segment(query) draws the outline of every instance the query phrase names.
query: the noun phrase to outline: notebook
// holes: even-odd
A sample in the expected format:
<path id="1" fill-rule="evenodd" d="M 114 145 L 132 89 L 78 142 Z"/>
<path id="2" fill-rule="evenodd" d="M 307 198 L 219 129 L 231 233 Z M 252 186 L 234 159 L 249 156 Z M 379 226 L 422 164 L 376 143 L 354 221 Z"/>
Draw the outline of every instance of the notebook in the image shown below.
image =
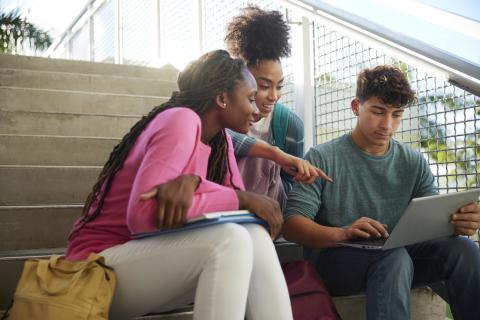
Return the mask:
<path id="1" fill-rule="evenodd" d="M 260 224 L 266 227 L 267 225 L 265 221 L 259 218 L 256 214 L 252 213 L 247 210 L 238 210 L 234 211 L 227 211 L 207 213 L 201 215 L 188 220 L 182 227 L 173 229 L 154 230 L 149 232 L 137 233 L 132 234 L 133 239 L 137 239 L 172 233 L 195 229 L 228 222 L 241 224 L 252 223 Z"/>
<path id="2" fill-rule="evenodd" d="M 403 215 L 387 239 L 353 239 L 346 241 L 338 242 L 339 245 L 365 249 L 382 250 L 386 250 L 443 237 L 449 236 L 454 234 L 454 228 L 449 221 L 451 214 L 455 212 L 461 207 L 472 202 L 477 202 L 480 195 L 480 189 L 474 189 L 466 191 L 436 195 L 412 199 Z"/>

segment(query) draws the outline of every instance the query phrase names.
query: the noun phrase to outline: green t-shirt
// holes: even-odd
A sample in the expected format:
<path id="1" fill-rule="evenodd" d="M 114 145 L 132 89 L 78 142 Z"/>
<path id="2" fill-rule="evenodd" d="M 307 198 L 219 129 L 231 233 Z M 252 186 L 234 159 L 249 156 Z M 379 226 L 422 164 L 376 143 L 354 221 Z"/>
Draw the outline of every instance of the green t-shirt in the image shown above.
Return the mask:
<path id="1" fill-rule="evenodd" d="M 328 175 L 334 179 L 334 184 L 318 179 L 311 185 L 296 183 L 288 196 L 288 200 L 284 215 L 286 219 L 293 215 L 302 215 L 319 223 L 326 226 L 343 227 L 349 225 L 362 216 L 366 216 L 386 224 L 390 233 L 396 224 L 412 198 L 435 194 L 438 192 L 434 182 L 434 178 L 426 160 L 422 154 L 391 138 L 389 149 L 386 154 L 379 156 L 368 155 L 356 146 L 351 139 L 350 135 L 346 134 L 329 142 L 311 148 L 305 156 L 308 161 L 325 171 Z"/>

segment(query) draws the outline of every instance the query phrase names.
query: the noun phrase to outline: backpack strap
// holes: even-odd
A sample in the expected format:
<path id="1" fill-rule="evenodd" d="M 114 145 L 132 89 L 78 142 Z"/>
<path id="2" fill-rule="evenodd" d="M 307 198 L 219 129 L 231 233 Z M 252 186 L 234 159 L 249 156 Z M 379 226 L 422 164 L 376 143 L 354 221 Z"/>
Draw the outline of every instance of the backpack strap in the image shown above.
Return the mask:
<path id="1" fill-rule="evenodd" d="M 273 144 L 280 148 L 283 151 L 285 151 L 286 137 L 286 131 L 287 133 L 289 114 L 290 110 L 286 107 L 280 103 L 276 103 L 274 107 L 272 119 L 272 126 L 271 124 L 273 139 Z"/>

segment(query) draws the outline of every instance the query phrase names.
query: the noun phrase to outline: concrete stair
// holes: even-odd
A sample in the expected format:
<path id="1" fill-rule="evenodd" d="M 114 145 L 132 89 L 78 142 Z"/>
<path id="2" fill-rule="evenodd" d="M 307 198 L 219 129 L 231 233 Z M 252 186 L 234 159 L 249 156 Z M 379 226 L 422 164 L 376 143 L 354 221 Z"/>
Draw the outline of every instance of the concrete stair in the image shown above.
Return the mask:
<path id="1" fill-rule="evenodd" d="M 85 74 L 49 71 L 43 71 L 20 69 L 0 69 L 0 86 L 7 87 L 37 88 L 42 89 L 64 90 L 79 91 L 84 92 L 130 94 L 153 96 L 164 96 L 169 95 L 176 87 L 175 82 L 168 80 L 147 79 L 134 77 L 104 75 L 96 74 Z"/>
<path id="2" fill-rule="evenodd" d="M 2 241 L 0 241 L 0 251 L 29 250 L 57 248 L 65 247 L 67 238 L 74 221 L 78 218 L 81 213 L 83 205 L 77 204 L 60 204 L 56 205 L 16 206 L 0 206 L 1 235 Z M 0 310 L 5 307 L 8 301 L 4 300 L 11 296 L 11 293 L 6 294 L 0 285 Z M 3 284 L 7 283 L 6 274 L 3 270 L 3 264 L 0 262 L 0 279 Z"/>
<path id="3" fill-rule="evenodd" d="M 96 114 L 62 113 L 19 111 L 4 111 L 0 110 L 0 134 L 27 135 L 50 135 L 54 136 L 91 137 L 122 137 L 128 131 L 130 127 L 140 119 L 140 115 Z"/>
<path id="4" fill-rule="evenodd" d="M 83 203 L 100 172 L 101 167 L 81 166 L 30 166 L 21 165 L 17 166 L 0 166 L 0 176 L 2 176 L 0 183 L 0 191 L 2 198 L 0 205 L 39 205 L 44 204 L 49 205 L 60 204 L 74 204 Z"/>
<path id="5" fill-rule="evenodd" d="M 110 114 L 137 115 L 146 114 L 153 106 L 158 105 L 166 101 L 167 97 L 148 96 L 91 92 L 31 88 L 11 87 L 0 87 L 0 110 L 7 111 L 19 111 L 32 112 L 63 113 L 86 114 Z M 36 99 L 31 99 L 33 95 Z"/>
<path id="6" fill-rule="evenodd" d="M 18 166 L 31 166 L 35 165 L 42 166 L 102 166 L 115 145 L 121 140 L 117 138 L 62 136 L 30 135 L 0 134 L 0 163 L 5 164 L 14 164 Z M 84 152 L 77 152 L 81 150 Z"/>
<path id="7" fill-rule="evenodd" d="M 80 61 L 60 59 L 47 59 L 38 57 L 9 55 L 2 55 L 0 61 L 0 69 L 14 69 L 38 71 L 47 71 L 97 75 L 105 75 L 142 78 L 145 79 L 161 79 L 176 82 L 178 71 L 171 64 L 161 68 L 148 68 L 129 65 L 118 65 L 107 63 L 92 63 L 84 61 Z"/>
<path id="8" fill-rule="evenodd" d="M 9 250 L 63 247 L 73 219 L 80 213 L 79 204 L 83 203 L 100 170 L 112 149 L 128 131 L 132 125 L 155 106 L 167 100 L 176 85 L 177 70 L 170 66 L 162 68 L 151 68 L 10 55 L 0 55 L 0 226 L 1 250 Z M 45 237 L 42 225 L 47 223 L 66 223 L 54 229 L 62 236 Z"/>

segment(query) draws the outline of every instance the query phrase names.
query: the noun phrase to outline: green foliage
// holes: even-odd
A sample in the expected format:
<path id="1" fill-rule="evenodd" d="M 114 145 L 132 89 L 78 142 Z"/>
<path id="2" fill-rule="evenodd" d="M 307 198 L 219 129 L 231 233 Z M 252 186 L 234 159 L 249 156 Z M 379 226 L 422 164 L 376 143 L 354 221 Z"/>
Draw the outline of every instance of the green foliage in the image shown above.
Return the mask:
<path id="1" fill-rule="evenodd" d="M 449 304 L 446 304 L 446 320 L 451 320 L 449 319 L 453 320 L 453 316 L 451 312 L 451 310 Z"/>
<path id="2" fill-rule="evenodd" d="M 418 98 L 418 103 L 421 104 L 437 102 L 441 104 L 445 107 L 445 110 L 457 110 L 465 108 L 464 103 L 461 99 L 455 99 L 452 94 L 448 94 L 444 96 L 438 97 L 432 94 L 427 95 L 429 96 L 422 96 Z M 480 103 L 479 105 L 476 109 L 477 115 L 480 115 Z"/>
<path id="3" fill-rule="evenodd" d="M 319 76 L 319 78 L 320 82 L 323 83 L 327 83 L 335 81 L 335 77 L 332 75 L 328 73 L 326 73 Z"/>
<path id="4" fill-rule="evenodd" d="M 431 94 L 418 98 L 420 114 L 425 114 L 419 117 L 420 131 L 420 144 L 422 152 L 428 153 L 431 160 L 435 163 L 445 165 L 449 174 L 448 181 L 454 184 L 458 182 L 457 176 L 463 177 L 467 187 L 475 187 L 479 184 L 480 161 L 480 146 L 477 141 L 480 141 L 480 129 L 474 133 L 463 136 L 459 136 L 447 139 L 447 135 L 453 133 L 447 133 L 445 125 L 436 123 L 436 115 L 433 113 L 431 117 L 425 112 L 428 106 L 436 106 L 436 112 L 449 112 L 468 108 L 475 107 L 475 122 L 480 113 L 480 102 L 473 99 L 456 98 L 450 94 L 436 96 Z"/>
<path id="5" fill-rule="evenodd" d="M 434 121 L 425 116 L 421 116 L 419 119 L 420 129 L 421 147 L 428 150 L 433 146 L 436 146 L 437 144 L 446 145 L 445 136 L 445 130 L 443 126 L 440 126 Z"/>
<path id="6" fill-rule="evenodd" d="M 427 140 L 426 143 L 426 147 L 423 148 L 426 149 L 426 150 L 437 163 L 442 163 L 451 162 L 455 160 L 455 154 L 447 149 L 447 144 L 446 146 L 445 142 L 440 141 L 436 141 L 432 139 L 433 140 Z"/>
<path id="7" fill-rule="evenodd" d="M 27 21 L 27 19 L 21 17 L 17 10 L 9 13 L 0 13 L 0 53 L 16 53 L 19 49 L 23 49 L 26 41 L 28 42 L 29 47 L 35 50 L 45 50 L 51 45 L 52 40 L 48 33 L 35 25 Z"/>
<path id="8" fill-rule="evenodd" d="M 397 59 L 392 57 L 391 60 L 390 64 L 395 67 L 401 70 L 404 75 L 409 79 L 409 69 L 408 64 Z"/>

